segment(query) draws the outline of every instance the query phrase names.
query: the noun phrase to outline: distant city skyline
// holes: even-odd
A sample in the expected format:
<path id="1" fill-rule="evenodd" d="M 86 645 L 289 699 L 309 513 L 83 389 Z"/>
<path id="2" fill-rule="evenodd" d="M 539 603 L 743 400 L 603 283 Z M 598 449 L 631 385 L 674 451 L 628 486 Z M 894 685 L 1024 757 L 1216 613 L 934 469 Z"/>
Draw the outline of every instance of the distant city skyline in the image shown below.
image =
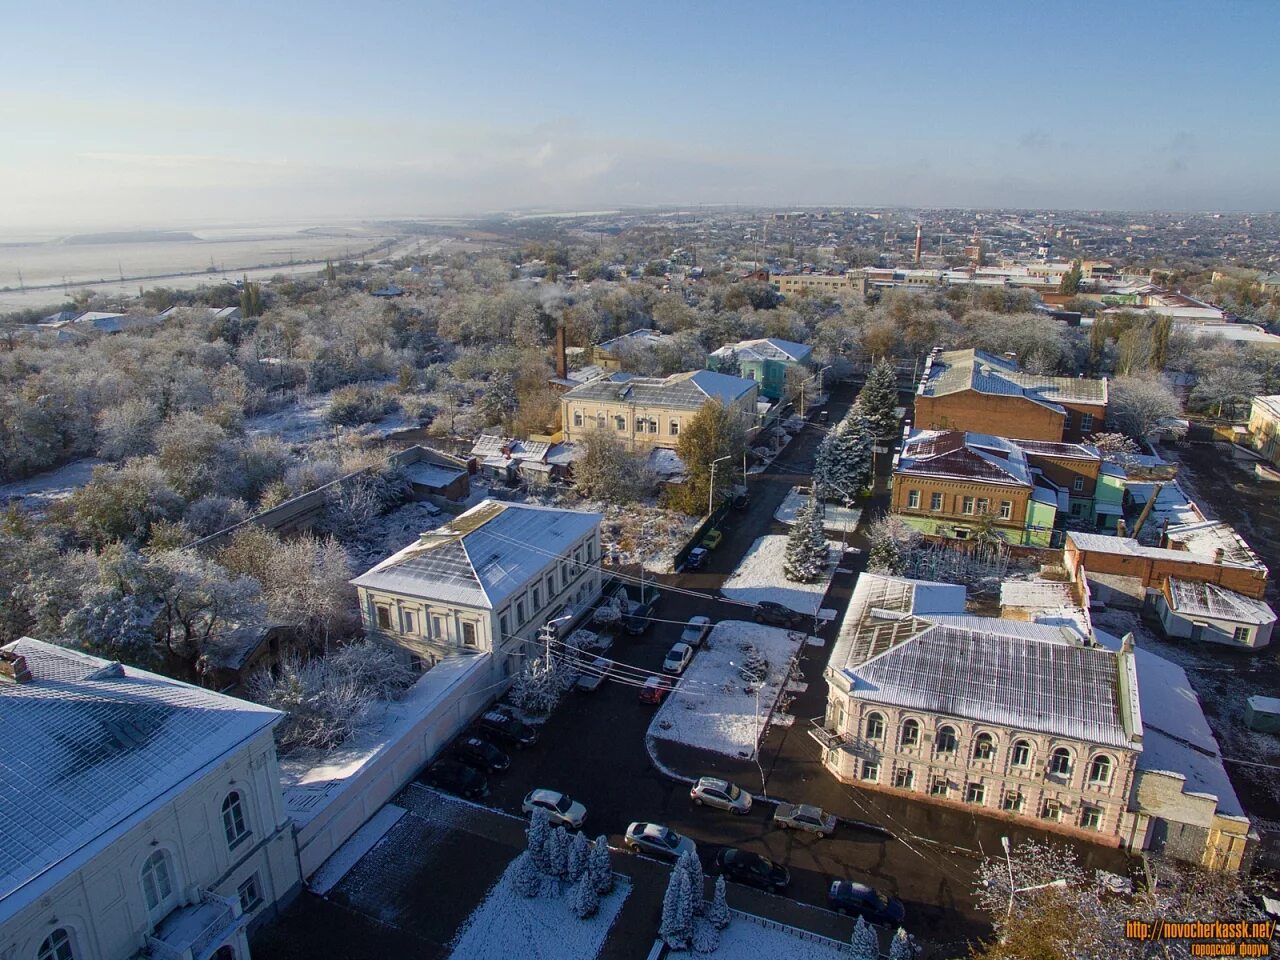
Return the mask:
<path id="1" fill-rule="evenodd" d="M 616 12 L 588 3 L 451 5 L 442 3 L 223 3 L 216 11 L 148 1 L 104 5 L 72 0 L 9 10 L 0 83 L 0 234 L 74 228 L 184 225 L 208 222 L 470 215 L 509 209 L 585 210 L 667 205 L 976 207 L 1195 211 L 1280 209 L 1280 128 L 1273 111 L 1280 70 L 1271 48 L 1280 32 L 1280 8 L 1271 3 L 1081 2 L 1066 8 L 995 1 L 978 7 L 849 3 L 700 7 L 661 2 Z"/>

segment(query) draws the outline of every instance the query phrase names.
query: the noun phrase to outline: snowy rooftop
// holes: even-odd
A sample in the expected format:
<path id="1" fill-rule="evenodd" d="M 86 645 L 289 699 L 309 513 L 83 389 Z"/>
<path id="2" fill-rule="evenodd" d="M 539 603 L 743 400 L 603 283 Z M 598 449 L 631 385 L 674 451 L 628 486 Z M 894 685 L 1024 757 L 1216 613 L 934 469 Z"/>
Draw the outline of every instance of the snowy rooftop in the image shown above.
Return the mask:
<path id="1" fill-rule="evenodd" d="M 354 585 L 398 594 L 493 609 L 500 607 L 510 595 L 522 591 L 551 561 L 551 556 L 561 556 L 600 524 L 601 514 L 522 504 L 485 500 L 377 565 L 352 581 Z"/>
<path id="2" fill-rule="evenodd" d="M 1246 624 L 1260 624 L 1275 623 L 1276 614 L 1264 601 L 1250 598 L 1215 584 L 1188 581 L 1176 578 L 1168 578 L 1167 585 L 1171 608 L 1177 613 L 1194 616 L 1200 616 Z"/>
<path id="3" fill-rule="evenodd" d="M 629 345 L 646 346 L 654 346 L 663 342 L 668 336 L 655 329 L 647 328 L 635 330 L 597 345 L 597 349 L 607 352 L 611 352 L 621 347 Z"/>
<path id="4" fill-rule="evenodd" d="M 1062 581 L 1030 580 L 1032 581 L 1007 581 L 1001 584 L 1000 602 L 1002 606 L 1034 608 L 1045 608 L 1077 605 L 1070 584 Z"/>
<path id="5" fill-rule="evenodd" d="M 1170 526 L 1167 531 L 1169 542 L 1190 552 L 1213 559 L 1217 556 L 1217 551 L 1222 549 L 1224 561 L 1246 566 L 1260 565 L 1261 561 L 1248 544 L 1231 525 L 1221 521 L 1206 520 Z"/>
<path id="6" fill-rule="evenodd" d="M 0 649 L 23 658 L 32 678 L 26 683 L 1 678 L 0 820 L 4 825 L 4 843 L 0 845 L 0 922 L 81 866 L 232 751 L 277 722 L 278 711 L 41 641 L 23 638 Z"/>
<path id="7" fill-rule="evenodd" d="M 710 355 L 720 358 L 728 358 L 735 357 L 748 360 L 772 360 L 784 362 L 802 362 L 812 354 L 812 347 L 808 345 L 775 338 L 765 338 L 741 341 L 733 344 L 725 344 Z"/>
<path id="8" fill-rule="evenodd" d="M 666 378 L 646 377 L 628 377 L 620 381 L 612 377 L 587 383 L 568 391 L 562 397 L 573 400 L 589 400 L 681 409 L 699 410 L 709 399 L 716 399 L 727 407 L 757 387 L 756 381 L 703 369 L 691 372 L 675 374 Z"/>
<path id="9" fill-rule="evenodd" d="M 1108 399 L 1107 380 L 1047 376 L 1022 372 L 1015 361 L 998 357 L 975 349 L 941 352 L 933 357 L 919 389 L 920 394 L 926 396 L 944 396 L 968 390 L 990 395 L 1020 396 L 1037 403 L 1061 410 L 1058 401 L 1106 404 Z"/>
<path id="10" fill-rule="evenodd" d="M 830 661 L 833 669 L 849 668 L 865 661 L 926 628 L 928 623 L 916 618 L 931 614 L 962 614 L 965 609 L 966 592 L 963 586 L 888 576 L 864 572 L 857 579 Z"/>
<path id="11" fill-rule="evenodd" d="M 1181 550 L 1141 545 L 1135 539 L 1073 531 L 1068 531 L 1066 537 L 1068 542 L 1073 543 L 1079 550 L 1091 552 L 1142 557 L 1150 559 L 1186 562 L 1212 562 L 1211 558 Z M 1229 566 L 1245 567 L 1265 570 L 1260 561 L 1252 563 L 1237 563 L 1225 558 L 1223 564 Z"/>
<path id="12" fill-rule="evenodd" d="M 454 468 L 426 462 L 417 462 L 403 468 L 405 476 L 413 483 L 421 486 L 436 487 L 445 487 L 460 476 L 466 475 L 467 471 L 462 468 Z"/>
<path id="13" fill-rule="evenodd" d="M 943 476 L 975 481 L 1028 486 L 1032 484 L 1032 476 L 1024 453 L 1015 442 L 1002 438 L 956 431 L 939 431 L 927 430 L 913 433 L 904 444 L 896 472 L 924 476 Z"/>

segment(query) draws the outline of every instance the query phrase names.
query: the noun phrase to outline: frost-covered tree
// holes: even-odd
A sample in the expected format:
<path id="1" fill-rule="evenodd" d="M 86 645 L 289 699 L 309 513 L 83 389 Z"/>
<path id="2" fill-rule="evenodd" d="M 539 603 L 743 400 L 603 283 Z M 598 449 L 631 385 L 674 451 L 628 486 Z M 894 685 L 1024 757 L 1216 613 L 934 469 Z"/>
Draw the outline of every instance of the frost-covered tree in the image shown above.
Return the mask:
<path id="1" fill-rule="evenodd" d="M 567 875 L 570 880 L 576 882 L 583 876 L 587 869 L 590 850 L 590 843 L 584 832 L 580 831 L 573 836 L 570 846 L 567 863 Z"/>
<path id="2" fill-rule="evenodd" d="M 672 868 L 663 902 L 662 913 L 659 930 L 659 935 L 668 946 L 677 950 L 687 949 L 693 932 L 694 917 L 690 908 L 690 889 L 688 873 L 684 869 Z"/>
<path id="3" fill-rule="evenodd" d="M 576 883 L 573 890 L 571 907 L 575 915 L 580 919 L 586 919 L 596 914 L 599 908 L 599 896 L 596 891 L 588 876 L 584 875 Z"/>
<path id="4" fill-rule="evenodd" d="M 513 682 L 509 692 L 510 699 L 517 707 L 539 715 L 550 714 L 558 704 L 567 686 L 568 670 L 560 658 L 553 656 L 538 656 L 527 660 L 523 669 Z"/>
<path id="5" fill-rule="evenodd" d="M 616 503 L 629 503 L 642 496 L 653 485 L 654 479 L 648 472 L 642 459 L 627 450 L 619 439 L 607 430 L 595 429 L 587 432 L 578 442 L 581 456 L 573 464 L 574 488 L 584 497 L 597 498 Z"/>
<path id="6" fill-rule="evenodd" d="M 915 960 L 918 952 L 913 940 L 902 927 L 898 927 L 891 941 L 889 955 L 889 960 Z"/>
<path id="7" fill-rule="evenodd" d="M 813 583 L 822 577 L 827 564 L 828 550 L 823 525 L 822 509 L 814 494 L 798 511 L 788 537 L 783 567 L 785 578 L 794 582 Z"/>
<path id="8" fill-rule="evenodd" d="M 548 847 L 552 833 L 548 811 L 542 808 L 535 807 L 531 815 L 529 827 L 527 831 L 527 852 L 533 864 L 542 874 L 550 874 L 550 865 L 548 855 Z"/>
<path id="9" fill-rule="evenodd" d="M 726 896 L 726 885 L 724 877 L 721 875 L 716 877 L 714 888 L 713 898 L 708 907 L 705 919 L 718 930 L 722 930 L 730 924 L 730 914 Z"/>
<path id="10" fill-rule="evenodd" d="M 195 537 L 206 537 L 239 523 L 246 519 L 249 514 L 245 502 L 233 497 L 211 494 L 201 498 L 188 505 L 181 520 Z"/>
<path id="11" fill-rule="evenodd" d="M 870 423 L 873 435 L 880 440 L 891 440 L 896 432 L 898 423 L 895 410 L 898 405 L 897 373 L 892 363 L 883 360 L 871 370 L 855 402 L 855 407 Z"/>
<path id="12" fill-rule="evenodd" d="M 859 916 L 852 932 L 850 956 L 856 960 L 878 960 L 880 952 L 878 935 L 875 930 L 863 917 Z"/>
<path id="13" fill-rule="evenodd" d="M 532 899 L 541 896 L 544 885 L 544 876 L 538 868 L 529 852 L 525 851 L 518 856 L 513 866 L 512 885 L 519 896 Z"/>
<path id="14" fill-rule="evenodd" d="M 128 399 L 119 404 L 108 407 L 98 414 L 97 431 L 97 453 L 104 459 L 120 462 L 128 458 L 142 456 L 152 451 L 155 432 L 161 420 L 157 406 L 151 398 L 139 397 Z"/>
<path id="15" fill-rule="evenodd" d="M 571 842 L 567 830 L 562 826 L 557 826 L 552 829 L 545 848 L 548 874 L 559 879 L 565 879 L 568 873 Z"/>
<path id="16" fill-rule="evenodd" d="M 1108 419 L 1128 436 L 1140 441 L 1149 439 L 1162 429 L 1167 429 L 1182 413 L 1181 405 L 1176 395 L 1164 380 L 1158 377 L 1117 377 L 1111 384 L 1109 395 Z"/>
<path id="17" fill-rule="evenodd" d="M 873 475 L 875 428 L 874 423 L 856 407 L 825 436 L 816 454 L 813 475 L 814 492 L 823 500 L 842 500 L 849 503 L 872 483 Z"/>
<path id="18" fill-rule="evenodd" d="M 869 572 L 893 575 L 902 575 L 906 569 L 911 555 L 917 551 L 923 539 L 921 533 L 897 516 L 887 515 L 878 519 L 870 525 L 867 535 L 870 545 L 868 556 L 868 568 Z"/>
<path id="19" fill-rule="evenodd" d="M 210 637 L 240 624 L 260 621 L 263 612 L 260 595 L 260 586 L 254 578 L 232 575 L 215 562 L 188 548 L 157 552 L 146 559 L 142 589 L 156 606 L 155 628 L 169 656 L 187 664 L 193 671 Z"/>
<path id="20" fill-rule="evenodd" d="M 704 919 L 700 919 L 695 922 L 690 944 L 693 951 L 700 954 L 712 954 L 719 948 L 721 935 L 719 929 Z"/>
<path id="21" fill-rule="evenodd" d="M 117 539 L 136 546 L 145 543 L 153 524 L 163 520 L 177 520 L 183 513 L 183 499 L 171 485 L 165 473 L 150 459 L 131 460 L 119 468 L 104 465 L 94 469 L 90 482 L 74 492 L 70 499 L 70 523 L 75 532 L 94 545 L 101 546 Z"/>
<path id="22" fill-rule="evenodd" d="M 587 871 L 598 894 L 603 896 L 612 890 L 614 883 L 613 873 L 609 853 L 607 836 L 600 834 L 592 847 L 588 856 Z"/>
<path id="23" fill-rule="evenodd" d="M 705 911 L 705 903 L 703 896 L 705 886 L 704 873 L 696 853 L 685 851 L 678 859 L 676 866 L 687 874 L 689 879 L 690 910 L 693 915 L 698 916 Z"/>

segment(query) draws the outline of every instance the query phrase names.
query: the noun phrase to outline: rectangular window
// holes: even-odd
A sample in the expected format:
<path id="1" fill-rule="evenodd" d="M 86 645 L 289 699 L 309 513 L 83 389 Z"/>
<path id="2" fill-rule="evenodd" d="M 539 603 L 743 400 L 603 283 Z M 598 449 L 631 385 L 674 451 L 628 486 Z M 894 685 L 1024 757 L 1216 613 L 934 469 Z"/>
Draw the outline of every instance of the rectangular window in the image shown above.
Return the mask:
<path id="1" fill-rule="evenodd" d="M 675 419 L 671 419 L 669 423 L 669 432 L 671 436 L 677 436 L 679 433 L 679 421 Z"/>
<path id="2" fill-rule="evenodd" d="M 462 625 L 463 646 L 475 648 L 477 645 L 476 631 L 474 623 L 464 621 Z"/>
<path id="3" fill-rule="evenodd" d="M 1091 414 L 1083 414 L 1081 420 L 1081 432 L 1088 432 L 1092 430 L 1094 421 L 1094 416 Z"/>
<path id="4" fill-rule="evenodd" d="M 880 771 L 880 767 L 879 763 L 874 761 L 865 760 L 862 762 L 861 779 L 865 781 L 878 782 Z"/>
<path id="5" fill-rule="evenodd" d="M 999 515 L 1001 519 L 1011 519 L 1012 515 L 1012 509 L 1013 505 L 1011 501 L 1005 500 L 1000 501 L 1000 508 Z"/>
<path id="6" fill-rule="evenodd" d="M 1063 429 L 1070 429 L 1072 425 L 1072 410 L 1066 410 L 1063 423 Z"/>
<path id="7" fill-rule="evenodd" d="M 969 528 L 955 527 L 954 534 L 955 538 L 961 540 L 968 540 L 971 536 L 971 531 Z"/>
<path id="8" fill-rule="evenodd" d="M 935 492 L 931 494 L 930 508 L 932 512 L 937 512 L 942 510 L 943 502 L 943 495 L 939 492 Z"/>
<path id="9" fill-rule="evenodd" d="M 977 513 L 984 516 L 990 512 L 990 502 L 988 498 L 978 498 L 977 503 Z"/>
<path id="10" fill-rule="evenodd" d="M 902 789 L 914 789 L 914 774 L 912 770 L 905 768 L 895 769 L 893 786 Z"/>
<path id="11" fill-rule="evenodd" d="M 1102 812 L 1101 808 L 1090 805 L 1084 805 L 1081 811 L 1080 818 L 1080 826 L 1085 829 L 1096 830 L 1100 830 L 1102 823 Z"/>
<path id="12" fill-rule="evenodd" d="M 517 600 L 515 606 L 515 619 L 518 629 L 522 628 L 526 622 L 524 600 Z"/>
<path id="13" fill-rule="evenodd" d="M 238 897 L 243 913 L 249 913 L 258 908 L 263 902 L 257 873 L 254 873 L 238 886 Z"/>
<path id="14" fill-rule="evenodd" d="M 616 415 L 614 419 L 617 432 L 625 432 L 626 428 L 626 418 L 621 415 Z"/>
<path id="15" fill-rule="evenodd" d="M 594 540 L 587 540 L 585 548 L 587 563 L 593 562 L 595 557 L 594 544 Z"/>
<path id="16" fill-rule="evenodd" d="M 402 611 L 403 628 L 403 632 L 408 633 L 412 633 L 416 632 L 416 622 L 413 612 L 407 611 Z"/>
<path id="17" fill-rule="evenodd" d="M 948 790 L 948 782 L 945 777 L 935 776 L 931 781 L 929 791 L 930 796 L 939 796 L 943 797 L 947 796 Z"/>
<path id="18" fill-rule="evenodd" d="M 1007 812 L 1018 813 L 1022 812 L 1023 806 L 1023 798 L 1020 792 L 1016 791 L 1008 791 L 1002 796 L 1001 809 Z"/>
<path id="19" fill-rule="evenodd" d="M 657 435 L 659 427 L 657 419 L 656 418 L 650 418 L 648 421 L 648 433 Z"/>
<path id="20" fill-rule="evenodd" d="M 391 617 L 389 607 L 379 606 L 376 609 L 377 624 L 379 628 L 386 629 L 391 629 Z"/>
<path id="21" fill-rule="evenodd" d="M 538 586 L 534 586 L 531 590 L 532 609 L 535 613 L 541 609 L 541 592 Z"/>
<path id="22" fill-rule="evenodd" d="M 1077 502 L 1071 504 L 1070 514 L 1077 517 L 1082 516 L 1084 505 L 1081 503 Z"/>
<path id="23" fill-rule="evenodd" d="M 444 639 L 444 629 L 442 617 L 434 616 L 431 618 L 432 624 L 432 636 L 437 639 Z"/>
<path id="24" fill-rule="evenodd" d="M 919 490 L 910 490 L 908 493 L 908 507 L 912 509 L 918 509 L 920 505 L 921 499 Z"/>
<path id="25" fill-rule="evenodd" d="M 971 496 L 964 496 L 962 500 L 962 512 L 967 515 L 971 515 L 974 513 L 975 503 L 975 498 Z"/>
<path id="26" fill-rule="evenodd" d="M 985 805 L 985 785 L 981 783 L 967 783 L 965 793 L 965 801 L 972 804 Z"/>
<path id="27" fill-rule="evenodd" d="M 1041 818 L 1057 822 L 1061 819 L 1061 805 L 1059 801 L 1054 799 L 1046 799 L 1043 803 L 1041 811 Z"/>
<path id="28" fill-rule="evenodd" d="M 570 575 L 568 563 L 565 561 L 560 561 L 560 576 L 562 585 L 567 586 L 570 581 Z"/>
<path id="29" fill-rule="evenodd" d="M 1085 482 L 1083 477 L 1075 477 L 1072 486 L 1074 492 L 1081 492 L 1084 490 Z"/>
<path id="30" fill-rule="evenodd" d="M 1233 637 L 1235 642 L 1248 644 L 1250 641 L 1251 633 L 1250 628 L 1242 626 L 1234 628 Z"/>
<path id="31" fill-rule="evenodd" d="M 502 636 L 501 639 L 505 640 L 510 634 L 508 615 L 505 612 L 499 616 L 499 630 Z"/>
<path id="32" fill-rule="evenodd" d="M 554 571 L 546 575 L 545 582 L 548 598 L 555 596 L 555 584 Z"/>
<path id="33" fill-rule="evenodd" d="M 576 427 L 583 427 L 583 415 L 581 410 L 575 410 L 573 414 L 573 425 Z"/>

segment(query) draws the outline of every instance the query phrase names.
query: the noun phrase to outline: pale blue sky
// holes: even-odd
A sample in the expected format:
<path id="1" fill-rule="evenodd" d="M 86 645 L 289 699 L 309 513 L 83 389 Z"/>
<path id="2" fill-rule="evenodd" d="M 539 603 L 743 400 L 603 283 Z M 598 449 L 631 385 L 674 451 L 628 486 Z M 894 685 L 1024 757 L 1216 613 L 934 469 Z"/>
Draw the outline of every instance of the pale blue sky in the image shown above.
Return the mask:
<path id="1" fill-rule="evenodd" d="M 1150 2 L 814 3 L 364 3 L 6 2 L 0 54 L 0 227 L 467 213 L 518 207 L 579 208 L 653 203 L 856 204 L 1201 209 L 1280 208 L 1280 2 Z"/>

